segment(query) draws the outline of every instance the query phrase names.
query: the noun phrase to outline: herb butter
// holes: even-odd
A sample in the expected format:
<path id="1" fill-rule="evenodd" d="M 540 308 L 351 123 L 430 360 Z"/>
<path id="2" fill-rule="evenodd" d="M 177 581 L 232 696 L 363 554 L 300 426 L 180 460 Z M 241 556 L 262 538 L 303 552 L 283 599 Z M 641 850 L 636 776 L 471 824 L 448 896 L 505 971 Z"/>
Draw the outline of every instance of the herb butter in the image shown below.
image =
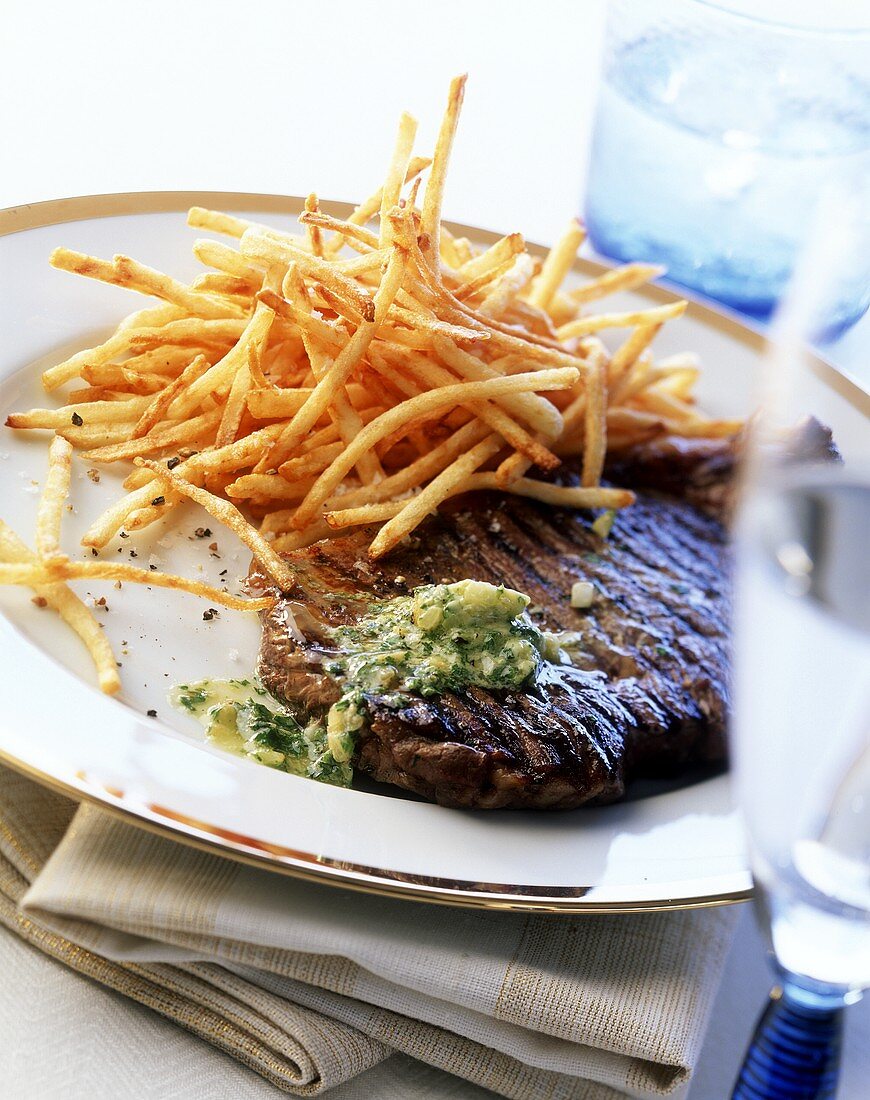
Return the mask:
<path id="1" fill-rule="evenodd" d="M 525 614 L 530 597 L 506 587 L 473 580 L 417 587 L 410 595 L 371 605 L 367 613 L 354 624 L 336 628 L 331 635 L 337 654 L 325 669 L 342 687 L 342 697 L 330 709 L 327 719 L 328 746 L 338 762 L 351 759 L 356 733 L 365 723 L 365 695 L 379 695 L 400 705 L 406 693 L 429 697 L 471 686 L 515 691 L 534 676 L 542 659 L 558 660 L 559 649 L 549 637 L 535 627 Z"/>

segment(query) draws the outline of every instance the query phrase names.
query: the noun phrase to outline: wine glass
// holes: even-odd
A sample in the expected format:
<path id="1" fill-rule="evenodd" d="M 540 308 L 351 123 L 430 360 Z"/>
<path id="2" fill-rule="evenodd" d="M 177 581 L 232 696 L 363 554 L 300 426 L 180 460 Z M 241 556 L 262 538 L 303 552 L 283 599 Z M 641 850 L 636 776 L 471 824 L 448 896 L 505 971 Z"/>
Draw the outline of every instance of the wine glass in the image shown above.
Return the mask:
<path id="1" fill-rule="evenodd" d="M 839 278 L 855 249 L 870 249 L 866 204 L 859 194 L 838 192 L 825 195 L 790 290 L 772 329 L 759 410 L 749 429 L 736 527 L 735 669 L 732 744 L 737 792 L 745 821 L 759 917 L 765 924 L 775 960 L 777 986 L 759 1024 L 732 1095 L 738 1099 L 835 1096 L 843 1010 L 870 986 L 870 438 L 869 401 L 842 379 L 831 388 L 832 375 L 807 353 L 807 344 L 826 329 Z"/>

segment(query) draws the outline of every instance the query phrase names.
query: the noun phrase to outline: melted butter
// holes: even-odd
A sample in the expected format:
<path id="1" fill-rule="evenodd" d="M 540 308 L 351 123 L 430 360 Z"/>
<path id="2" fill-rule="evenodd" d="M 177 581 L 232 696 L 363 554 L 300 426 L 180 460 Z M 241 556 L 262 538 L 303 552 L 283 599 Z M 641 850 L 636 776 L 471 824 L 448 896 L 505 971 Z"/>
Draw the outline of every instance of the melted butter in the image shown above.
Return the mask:
<path id="1" fill-rule="evenodd" d="M 349 765 L 334 758 L 326 743 L 326 732 L 322 722 L 313 721 L 304 727 L 288 712 L 255 680 L 239 679 L 224 680 L 212 679 L 177 685 L 171 690 L 168 697 L 173 706 L 186 711 L 201 722 L 210 742 L 220 748 L 273 768 L 342 786 L 349 786 L 352 775 Z"/>

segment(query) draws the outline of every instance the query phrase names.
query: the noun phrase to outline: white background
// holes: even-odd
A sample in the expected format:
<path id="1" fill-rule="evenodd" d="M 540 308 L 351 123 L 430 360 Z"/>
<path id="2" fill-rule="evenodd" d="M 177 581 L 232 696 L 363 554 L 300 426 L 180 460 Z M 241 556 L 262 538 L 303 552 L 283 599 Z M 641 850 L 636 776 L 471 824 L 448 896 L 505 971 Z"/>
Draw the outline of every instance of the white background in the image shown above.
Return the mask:
<path id="1" fill-rule="evenodd" d="M 468 70 L 470 78 L 445 201 L 445 217 L 503 231 L 519 229 L 530 239 L 550 243 L 581 206 L 605 6 L 602 0 L 456 0 L 257 2 L 158 0 L 138 4 L 85 0 L 68 3 L 5 0 L 0 51 L 0 208 L 77 194 L 160 189 L 251 191 L 302 194 L 314 189 L 324 198 L 359 199 L 378 185 L 387 162 L 399 112 L 407 108 L 420 119 L 420 150 L 431 146 L 451 75 Z M 235 1073 L 233 1095 L 278 1095 L 275 1090 L 233 1067 L 204 1044 L 41 960 L 7 939 L 0 942 L 0 1053 L 10 1095 L 25 1098 L 98 1095 L 143 1098 L 217 1095 L 214 1082 Z M 744 919 L 690 1100 L 715 1100 L 727 1094 L 738 1056 L 766 984 L 761 945 Z M 870 322 L 866 319 L 828 354 L 870 384 Z M 858 1008 L 847 1047 L 850 1073 L 842 1095 L 857 1100 L 869 1069 L 857 1059 L 870 1034 L 870 1012 Z M 106 1013 L 125 1027 L 127 1061 L 94 1040 Z M 80 1005 L 74 1019 L 59 1021 L 50 1008 L 54 997 Z M 158 1064 L 162 1073 L 149 1079 L 148 1066 Z M 170 1089 L 176 1065 L 178 1092 Z"/>

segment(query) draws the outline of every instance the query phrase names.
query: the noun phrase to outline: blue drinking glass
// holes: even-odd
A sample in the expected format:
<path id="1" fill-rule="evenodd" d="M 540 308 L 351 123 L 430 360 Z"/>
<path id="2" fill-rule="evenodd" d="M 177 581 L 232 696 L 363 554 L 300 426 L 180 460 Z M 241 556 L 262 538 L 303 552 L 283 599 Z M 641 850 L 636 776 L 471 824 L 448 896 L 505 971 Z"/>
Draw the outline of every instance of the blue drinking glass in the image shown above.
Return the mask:
<path id="1" fill-rule="evenodd" d="M 768 317 L 786 288 L 818 194 L 832 179 L 845 185 L 870 173 L 870 5 L 830 0 L 823 5 L 771 0 L 714 3 L 703 0 L 610 0 L 603 72 L 593 136 L 585 211 L 590 240 L 597 252 L 620 261 L 643 260 L 666 265 L 669 279 L 758 318 Z M 870 306 L 870 258 L 861 257 L 853 271 L 845 272 L 840 295 L 824 325 L 829 337 L 855 322 Z"/>

